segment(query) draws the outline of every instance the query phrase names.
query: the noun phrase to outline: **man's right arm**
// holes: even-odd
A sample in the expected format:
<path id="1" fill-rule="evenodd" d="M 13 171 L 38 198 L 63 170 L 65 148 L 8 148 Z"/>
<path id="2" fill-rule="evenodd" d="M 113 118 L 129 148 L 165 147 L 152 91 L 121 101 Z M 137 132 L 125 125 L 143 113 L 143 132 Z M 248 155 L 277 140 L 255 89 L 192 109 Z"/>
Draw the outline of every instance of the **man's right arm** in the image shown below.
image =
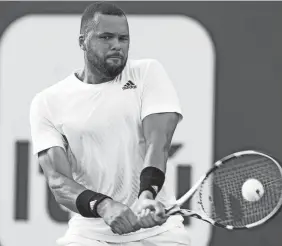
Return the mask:
<path id="1" fill-rule="evenodd" d="M 48 184 L 57 202 L 74 212 L 79 213 L 77 206 L 77 199 L 87 188 L 75 181 L 72 176 L 71 167 L 67 157 L 66 153 L 62 147 L 52 147 L 38 153 L 38 157 L 39 163 L 42 168 Z M 105 223 L 109 225 L 114 233 L 122 234 L 132 232 L 140 229 L 141 227 L 138 222 L 138 218 L 129 207 L 111 199 L 107 198 L 98 203 L 96 210 L 99 216 L 104 219 Z"/>
<path id="2" fill-rule="evenodd" d="M 59 147 L 53 147 L 46 150 L 42 151 L 38 153 L 38 160 L 40 165 L 43 170 L 46 180 L 57 202 L 62 205 L 74 212 L 79 213 L 76 204 L 76 199 L 83 191 L 87 190 L 84 186 L 78 183 L 74 180 L 72 176 L 71 167 L 67 157 L 66 153 L 63 148 Z M 97 212 L 102 216 L 103 210 L 105 210 L 107 203 L 110 199 L 106 199 L 100 203 L 97 208 Z"/>

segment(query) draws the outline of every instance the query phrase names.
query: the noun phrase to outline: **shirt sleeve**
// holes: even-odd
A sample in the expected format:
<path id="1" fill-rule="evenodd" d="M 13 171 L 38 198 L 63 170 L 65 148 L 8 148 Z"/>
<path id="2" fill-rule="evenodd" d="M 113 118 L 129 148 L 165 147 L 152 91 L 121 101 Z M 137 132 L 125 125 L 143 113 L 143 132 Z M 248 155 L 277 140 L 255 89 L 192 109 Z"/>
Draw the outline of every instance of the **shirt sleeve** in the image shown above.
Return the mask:
<path id="1" fill-rule="evenodd" d="M 57 146 L 62 147 L 65 151 L 64 140 L 62 134 L 58 131 L 52 122 L 49 114 L 48 109 L 43 97 L 38 94 L 32 101 L 30 109 L 30 121 L 31 133 L 33 153 L 34 155 L 38 153 L 43 150 L 53 147 Z"/>
<path id="2" fill-rule="evenodd" d="M 143 86 L 142 99 L 141 117 L 142 121 L 146 116 L 156 113 L 175 112 L 180 115 L 180 121 L 183 117 L 178 96 L 176 91 L 171 81 L 162 65 L 156 60 L 152 60 L 148 66 L 146 74 L 144 78 Z"/>

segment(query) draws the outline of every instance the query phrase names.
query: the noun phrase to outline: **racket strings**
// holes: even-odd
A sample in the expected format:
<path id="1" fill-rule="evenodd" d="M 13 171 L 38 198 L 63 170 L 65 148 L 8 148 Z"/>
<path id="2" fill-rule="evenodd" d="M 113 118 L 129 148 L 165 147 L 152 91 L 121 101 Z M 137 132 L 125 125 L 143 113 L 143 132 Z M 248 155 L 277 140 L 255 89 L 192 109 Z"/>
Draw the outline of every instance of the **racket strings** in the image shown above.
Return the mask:
<path id="1" fill-rule="evenodd" d="M 279 179 L 271 181 L 267 183 L 265 183 L 265 186 L 269 186 L 267 185 L 271 184 L 278 182 L 281 182 L 282 177 L 281 179 L 280 177 Z"/>
<path id="2" fill-rule="evenodd" d="M 199 194 L 199 203 L 203 211 L 211 218 L 224 225 L 230 225 L 238 227 L 242 227 L 256 222 L 262 219 L 272 212 L 276 208 L 278 203 L 281 202 L 282 184 L 281 172 L 279 167 L 271 160 L 265 157 L 253 155 L 248 155 L 228 160 L 225 164 L 221 165 L 217 170 L 208 177 L 202 185 Z M 264 188 L 264 195 L 257 201 L 251 202 L 244 199 L 241 193 L 242 186 L 246 180 L 252 178 L 259 180 L 262 184 Z"/>

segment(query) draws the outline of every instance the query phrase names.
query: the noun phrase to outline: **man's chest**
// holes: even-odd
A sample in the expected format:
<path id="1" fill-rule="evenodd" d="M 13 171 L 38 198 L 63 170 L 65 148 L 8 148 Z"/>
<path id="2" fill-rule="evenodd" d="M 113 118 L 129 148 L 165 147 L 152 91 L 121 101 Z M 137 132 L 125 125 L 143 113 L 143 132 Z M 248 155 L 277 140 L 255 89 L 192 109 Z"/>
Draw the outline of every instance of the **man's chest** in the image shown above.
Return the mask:
<path id="1" fill-rule="evenodd" d="M 121 129 L 129 125 L 133 125 L 140 124 L 141 104 L 141 98 L 140 91 L 133 87 L 126 87 L 118 85 L 112 85 L 100 90 L 87 90 L 82 93 L 78 92 L 68 96 L 69 100 L 64 103 L 65 106 L 61 105 L 60 115 L 58 115 L 58 123 L 64 128 L 66 128 L 81 132 L 87 132 L 108 131 L 112 129 Z"/>

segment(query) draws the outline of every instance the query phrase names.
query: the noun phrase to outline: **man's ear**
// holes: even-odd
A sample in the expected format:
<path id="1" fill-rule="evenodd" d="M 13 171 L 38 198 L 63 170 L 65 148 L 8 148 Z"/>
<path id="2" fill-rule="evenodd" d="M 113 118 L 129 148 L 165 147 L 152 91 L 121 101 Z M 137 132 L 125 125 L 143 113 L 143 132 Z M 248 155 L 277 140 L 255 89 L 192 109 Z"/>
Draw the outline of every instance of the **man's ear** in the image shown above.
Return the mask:
<path id="1" fill-rule="evenodd" d="M 81 49 L 85 51 L 86 50 L 85 43 L 85 36 L 82 34 L 80 34 L 79 37 L 79 45 Z"/>

